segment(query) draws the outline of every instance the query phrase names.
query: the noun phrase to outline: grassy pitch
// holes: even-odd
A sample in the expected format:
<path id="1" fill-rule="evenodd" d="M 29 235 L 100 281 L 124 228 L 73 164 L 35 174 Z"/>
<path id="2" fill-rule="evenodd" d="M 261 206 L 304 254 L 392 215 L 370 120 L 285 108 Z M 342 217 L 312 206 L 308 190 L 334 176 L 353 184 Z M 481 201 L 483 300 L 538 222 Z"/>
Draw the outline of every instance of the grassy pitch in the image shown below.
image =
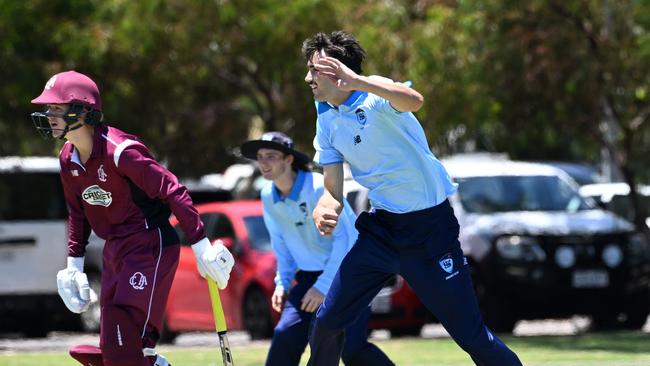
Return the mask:
<path id="1" fill-rule="evenodd" d="M 650 366 L 650 335 L 637 332 L 619 332 L 568 336 L 501 337 L 518 355 L 525 366 Z M 449 338 L 436 339 L 405 338 L 388 340 L 376 341 L 377 345 L 385 351 L 398 366 L 469 366 L 473 364 L 469 357 Z M 163 347 L 159 349 L 170 361 L 175 366 L 222 366 L 221 357 L 218 345 L 210 348 L 193 348 Z M 79 365 L 64 352 L 38 353 L 14 353 L 0 350 L 0 366 L 68 366 Z M 256 366 L 263 365 L 268 348 L 268 342 L 244 346 L 232 346 L 233 355 L 236 366 Z M 308 350 L 302 359 L 301 365 L 306 365 Z"/>

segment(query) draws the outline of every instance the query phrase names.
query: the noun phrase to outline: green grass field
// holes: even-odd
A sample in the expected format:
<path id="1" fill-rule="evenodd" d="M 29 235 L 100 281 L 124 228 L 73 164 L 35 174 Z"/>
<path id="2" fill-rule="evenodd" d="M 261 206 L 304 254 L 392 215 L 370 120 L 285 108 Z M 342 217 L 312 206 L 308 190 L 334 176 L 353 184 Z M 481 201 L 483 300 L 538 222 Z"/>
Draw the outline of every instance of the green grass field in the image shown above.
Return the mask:
<path id="1" fill-rule="evenodd" d="M 503 339 L 520 357 L 525 366 L 650 366 L 650 335 L 641 333 L 622 332 L 618 333 L 591 334 L 575 336 L 552 336 L 504 337 Z M 412 338 L 408 339 L 387 340 L 375 342 L 400 366 L 466 366 L 473 365 L 468 356 L 449 339 L 427 339 Z M 194 348 L 160 347 L 160 351 L 167 357 L 174 366 L 222 366 L 220 353 L 217 345 L 213 348 Z M 49 366 L 78 365 L 64 352 L 36 353 L 20 353 L 12 354 L 6 351 L 0 354 L 0 366 Z M 245 346 L 234 346 L 232 351 L 236 366 L 254 366 L 263 365 L 268 344 Z M 302 365 L 306 364 L 307 355 L 304 355 Z"/>

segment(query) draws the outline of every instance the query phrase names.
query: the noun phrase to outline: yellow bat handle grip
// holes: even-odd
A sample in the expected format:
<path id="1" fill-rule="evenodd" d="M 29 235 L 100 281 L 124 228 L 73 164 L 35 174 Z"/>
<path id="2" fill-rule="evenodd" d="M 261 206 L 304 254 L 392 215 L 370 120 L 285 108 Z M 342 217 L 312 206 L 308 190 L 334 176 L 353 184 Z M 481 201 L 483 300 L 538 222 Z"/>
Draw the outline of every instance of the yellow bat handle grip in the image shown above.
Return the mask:
<path id="1" fill-rule="evenodd" d="M 207 277 L 208 285 L 212 306 L 213 314 L 215 322 L 215 328 L 218 333 L 227 331 L 227 327 L 223 309 L 220 298 L 218 286 L 216 284 L 210 277 Z"/>

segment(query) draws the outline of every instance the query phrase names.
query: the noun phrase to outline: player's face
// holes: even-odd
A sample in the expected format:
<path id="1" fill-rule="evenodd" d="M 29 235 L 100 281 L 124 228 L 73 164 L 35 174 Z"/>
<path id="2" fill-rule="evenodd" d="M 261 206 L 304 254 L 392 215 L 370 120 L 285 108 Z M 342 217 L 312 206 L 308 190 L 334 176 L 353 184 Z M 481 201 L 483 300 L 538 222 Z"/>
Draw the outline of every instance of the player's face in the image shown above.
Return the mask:
<path id="1" fill-rule="evenodd" d="M 291 160 L 290 155 L 287 155 L 280 151 L 271 149 L 262 148 L 257 151 L 257 161 L 258 167 L 264 179 L 271 180 L 275 180 L 287 172 L 291 170 Z"/>
<path id="2" fill-rule="evenodd" d="M 326 76 L 319 74 L 315 66 L 320 58 L 320 53 L 314 52 L 307 64 L 308 71 L 305 77 L 305 81 L 310 87 L 316 101 L 328 101 L 329 99 L 334 93 L 336 89 L 332 80 Z"/>
<path id="3" fill-rule="evenodd" d="M 48 122 L 52 130 L 52 136 L 57 139 L 63 132 L 66 127 L 66 123 L 62 117 L 68 111 L 69 106 L 65 104 L 48 104 L 46 114 L 48 117 Z"/>

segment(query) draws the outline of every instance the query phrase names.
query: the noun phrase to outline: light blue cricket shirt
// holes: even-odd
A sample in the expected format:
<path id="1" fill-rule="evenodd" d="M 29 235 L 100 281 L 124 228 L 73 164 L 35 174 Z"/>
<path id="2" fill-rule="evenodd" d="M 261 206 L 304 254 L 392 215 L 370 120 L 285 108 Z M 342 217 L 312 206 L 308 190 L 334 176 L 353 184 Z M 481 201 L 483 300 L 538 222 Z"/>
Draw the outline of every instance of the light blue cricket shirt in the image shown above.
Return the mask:
<path id="1" fill-rule="evenodd" d="M 299 170 L 290 194 L 286 198 L 282 197 L 272 181 L 267 183 L 262 190 L 261 195 L 263 206 L 265 224 L 270 234 L 271 241 L 277 260 L 276 288 L 280 288 L 289 291 L 295 274 L 298 270 L 311 271 L 323 271 L 313 286 L 325 295 L 327 293 L 342 260 L 356 241 L 358 234 L 354 226 L 356 217 L 349 204 L 345 203 L 336 228 L 332 236 L 323 236 L 319 233 L 313 220 L 312 213 L 323 193 L 323 175 L 316 173 L 307 172 Z"/>
<path id="2" fill-rule="evenodd" d="M 395 213 L 404 213 L 425 209 L 438 205 L 455 192 L 457 187 L 441 163 L 429 149 L 424 131 L 416 117 L 410 112 L 400 112 L 394 109 L 387 100 L 376 95 L 361 91 L 354 91 L 346 101 L 337 108 L 325 102 L 316 102 L 318 113 L 316 135 L 313 142 L 316 152 L 315 161 L 324 165 L 348 162 L 354 179 L 363 186 L 369 189 L 369 199 L 373 208 L 386 210 Z"/>

